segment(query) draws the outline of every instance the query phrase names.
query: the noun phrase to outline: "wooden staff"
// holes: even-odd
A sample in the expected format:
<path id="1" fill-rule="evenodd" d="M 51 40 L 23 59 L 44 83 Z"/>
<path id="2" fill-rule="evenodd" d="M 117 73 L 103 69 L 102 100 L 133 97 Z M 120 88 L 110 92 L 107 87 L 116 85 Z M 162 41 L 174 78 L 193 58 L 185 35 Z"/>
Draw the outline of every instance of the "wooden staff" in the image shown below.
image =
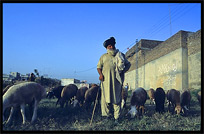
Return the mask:
<path id="1" fill-rule="evenodd" d="M 92 122 L 95 110 L 97 102 L 98 102 L 97 99 L 98 101 L 99 88 L 98 89 L 97 94 L 94 107 L 92 114 L 91 122 L 90 123 L 90 127 L 92 124 Z"/>

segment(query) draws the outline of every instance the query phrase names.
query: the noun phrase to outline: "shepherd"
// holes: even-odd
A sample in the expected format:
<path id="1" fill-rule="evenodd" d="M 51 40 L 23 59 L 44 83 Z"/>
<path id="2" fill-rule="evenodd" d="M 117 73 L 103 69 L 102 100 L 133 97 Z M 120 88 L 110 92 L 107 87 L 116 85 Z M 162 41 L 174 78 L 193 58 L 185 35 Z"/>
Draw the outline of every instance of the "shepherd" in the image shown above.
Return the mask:
<path id="1" fill-rule="evenodd" d="M 112 105 L 114 112 L 114 116 L 115 124 L 118 124 L 119 118 L 121 111 L 122 92 L 122 88 L 124 80 L 124 74 L 130 67 L 130 62 L 126 59 L 124 54 L 119 51 L 115 46 L 116 42 L 114 37 L 110 37 L 110 38 L 106 40 L 103 44 L 107 51 L 107 53 L 106 53 L 101 56 L 97 65 L 97 70 L 100 76 L 99 75 L 99 79 L 101 82 L 101 106 L 102 118 L 109 119 L 111 115 L 110 111 L 111 105 Z"/>

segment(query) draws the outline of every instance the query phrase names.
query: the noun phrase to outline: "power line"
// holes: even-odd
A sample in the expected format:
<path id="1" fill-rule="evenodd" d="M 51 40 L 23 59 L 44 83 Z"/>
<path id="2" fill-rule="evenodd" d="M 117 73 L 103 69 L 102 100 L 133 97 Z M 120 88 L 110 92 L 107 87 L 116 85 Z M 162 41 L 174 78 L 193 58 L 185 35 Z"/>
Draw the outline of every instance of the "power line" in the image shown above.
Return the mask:
<path id="1" fill-rule="evenodd" d="M 185 11 L 185 10 L 189 7 L 183 4 L 179 3 L 178 4 L 175 8 L 173 8 L 171 13 L 172 21 L 170 18 L 170 24 L 168 24 L 168 21 L 169 15 L 164 16 L 158 23 L 156 23 L 149 29 L 142 34 L 140 35 L 138 39 L 139 39 L 145 35 L 146 33 L 147 37 L 152 37 L 154 35 L 158 34 L 158 32 L 159 32 L 166 27 L 176 20 L 180 17 L 182 16 L 196 6 L 197 5 L 195 5 L 189 9 Z M 75 71 L 75 73 L 80 73 L 89 71 L 93 69 L 96 69 L 97 66 L 81 71 Z M 123 52 L 131 47 L 136 44 L 134 41 L 133 43 L 123 50 L 120 52 Z"/>
<path id="2" fill-rule="evenodd" d="M 132 43 L 132 44 L 127 47 L 127 48 L 122 51 L 120 52 L 123 52 L 127 49 L 128 49 L 134 45 L 135 45 L 135 42 Z"/>
<path id="3" fill-rule="evenodd" d="M 152 28 L 150 28 L 141 34 L 138 38 L 144 37 L 142 36 L 144 35 L 148 35 L 151 31 L 152 33 L 155 29 L 159 29 L 157 28 L 159 27 L 168 21 L 168 16 L 169 18 L 168 14 L 166 15 L 156 23 L 155 24 L 150 27 Z M 172 15 L 175 14 L 180 10 L 182 10 L 182 8 L 181 7 L 177 7 L 181 4 L 177 4 L 176 6 L 172 11 Z M 180 8 L 179 9 L 179 10 L 176 9 Z"/>
<path id="4" fill-rule="evenodd" d="M 192 7 L 188 10 L 184 12 L 179 16 L 176 16 L 176 18 L 172 18 L 171 24 L 172 23 L 177 20 L 182 16 L 193 8 L 196 6 L 194 6 Z M 149 36 L 149 38 L 159 33 L 160 31 L 169 25 L 170 24 L 166 24 L 166 25 L 157 30 L 158 31 L 153 33 L 155 34 L 151 33 L 151 36 Z"/>
<path id="5" fill-rule="evenodd" d="M 144 32 L 139 36 L 138 35 L 138 39 L 139 39 L 145 35 L 148 36 L 146 35 L 150 34 L 162 26 L 167 22 L 168 22 L 169 15 L 168 14 L 166 15 L 156 23 L 155 24 L 150 27 L 152 28 L 150 28 Z M 179 3 L 177 4 L 176 5 L 174 9 L 173 7 L 172 14 L 173 16 L 175 14 L 181 10 L 183 10 L 183 8 L 180 8 L 184 5 Z M 135 42 L 133 43 L 125 49 L 121 52 L 123 52 L 132 46 L 135 45 Z M 180 5 L 182 6 L 179 6 Z"/>
<path id="6" fill-rule="evenodd" d="M 98 66 L 94 66 L 94 67 L 81 71 L 75 71 L 75 73 L 80 73 L 89 71 L 96 68 Z"/>
<path id="7" fill-rule="evenodd" d="M 169 17 L 168 13 L 164 18 L 166 18 L 164 20 L 160 22 L 157 26 L 154 27 L 154 30 L 153 30 L 149 32 L 148 32 L 146 36 L 148 37 L 152 37 L 153 36 L 149 36 L 155 34 L 155 33 L 159 33 L 157 32 L 161 30 L 159 29 L 162 29 L 167 26 L 168 26 Z M 176 16 L 186 9 L 186 5 L 182 6 L 184 5 L 181 5 L 178 10 L 173 10 L 172 13 L 172 19 L 175 15 Z"/>

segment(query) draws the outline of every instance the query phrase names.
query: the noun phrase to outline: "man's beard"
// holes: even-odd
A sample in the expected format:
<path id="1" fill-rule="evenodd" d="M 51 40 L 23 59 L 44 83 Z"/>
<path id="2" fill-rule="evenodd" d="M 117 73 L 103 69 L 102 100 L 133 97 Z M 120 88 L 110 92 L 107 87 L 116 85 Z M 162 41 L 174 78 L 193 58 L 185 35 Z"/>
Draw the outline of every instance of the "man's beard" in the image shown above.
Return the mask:
<path id="1" fill-rule="evenodd" d="M 110 55 L 115 56 L 116 52 L 116 49 L 107 49 L 107 53 Z"/>

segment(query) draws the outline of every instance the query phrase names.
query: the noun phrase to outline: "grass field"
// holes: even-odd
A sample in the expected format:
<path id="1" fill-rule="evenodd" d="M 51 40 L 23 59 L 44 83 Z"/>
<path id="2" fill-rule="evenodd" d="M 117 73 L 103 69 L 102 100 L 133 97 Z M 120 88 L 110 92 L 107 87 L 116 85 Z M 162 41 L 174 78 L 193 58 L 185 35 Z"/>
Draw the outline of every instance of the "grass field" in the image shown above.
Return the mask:
<path id="1" fill-rule="evenodd" d="M 97 131 L 125 131 L 123 130 L 130 131 L 170 131 L 200 131 L 201 127 L 201 108 L 195 94 L 199 91 L 192 91 L 192 97 L 190 111 L 188 116 L 177 115 L 173 115 L 167 111 L 167 104 L 165 104 L 165 108 L 166 112 L 161 114 L 155 112 L 155 105 L 149 105 L 150 100 L 147 100 L 145 104 L 146 111 L 144 115 L 137 118 L 130 119 L 126 114 L 130 108 L 130 94 L 127 103 L 127 108 L 122 111 L 121 115 L 121 119 L 118 125 L 114 125 L 114 120 L 110 120 L 105 122 L 101 118 L 100 106 L 96 109 L 92 126 L 90 126 L 90 122 L 92 114 L 93 106 L 87 111 L 83 109 L 74 109 L 70 106 L 64 108 L 60 108 L 59 105 L 55 106 L 57 99 L 44 99 L 40 102 L 38 110 L 38 116 L 37 120 L 34 125 L 29 123 L 31 119 L 31 115 L 28 111 L 28 107 L 26 107 L 26 115 L 28 122 L 22 126 L 22 118 L 20 112 L 15 114 L 15 117 L 11 125 L 3 125 L 3 130 L 7 131 L 39 131 L 37 130 L 44 131 L 88 131 L 92 130 Z M 6 113 L 5 116 L 8 117 L 9 113 Z"/>

